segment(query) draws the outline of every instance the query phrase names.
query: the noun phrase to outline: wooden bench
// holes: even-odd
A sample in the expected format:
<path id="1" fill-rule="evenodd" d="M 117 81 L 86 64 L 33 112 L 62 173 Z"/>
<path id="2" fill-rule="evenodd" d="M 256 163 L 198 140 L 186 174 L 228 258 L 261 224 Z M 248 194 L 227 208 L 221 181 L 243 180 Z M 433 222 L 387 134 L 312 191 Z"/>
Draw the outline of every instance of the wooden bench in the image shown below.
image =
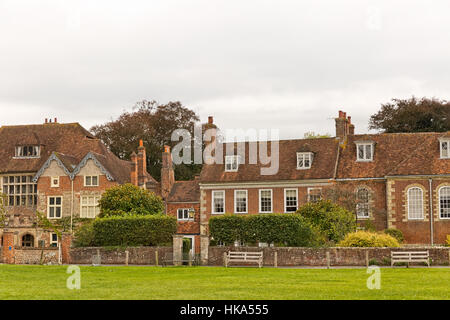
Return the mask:
<path id="1" fill-rule="evenodd" d="M 263 252 L 233 252 L 224 253 L 225 267 L 228 267 L 229 264 L 233 262 L 248 263 L 257 263 L 260 269 L 262 267 L 263 261 Z"/>
<path id="2" fill-rule="evenodd" d="M 407 267 L 409 267 L 409 263 L 414 262 L 423 262 L 430 266 L 429 259 L 429 251 L 391 251 L 391 267 L 393 267 L 394 263 L 401 262 L 405 262 L 407 263 Z"/>

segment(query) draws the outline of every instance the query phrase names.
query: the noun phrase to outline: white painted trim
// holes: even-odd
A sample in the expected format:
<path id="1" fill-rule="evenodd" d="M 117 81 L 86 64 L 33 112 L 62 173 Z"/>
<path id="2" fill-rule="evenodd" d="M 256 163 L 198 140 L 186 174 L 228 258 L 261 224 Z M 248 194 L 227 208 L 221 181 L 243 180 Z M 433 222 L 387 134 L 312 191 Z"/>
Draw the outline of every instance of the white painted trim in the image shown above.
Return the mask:
<path id="1" fill-rule="evenodd" d="M 424 194 L 423 189 L 417 186 L 413 186 L 407 189 L 407 214 L 408 220 L 424 220 Z M 410 196 L 409 192 L 413 189 L 417 189 L 420 190 L 421 194 L 422 203 L 422 207 L 421 218 L 414 218 L 410 216 Z"/>
<path id="2" fill-rule="evenodd" d="M 333 179 L 329 179 L 311 180 L 274 181 L 258 182 L 246 182 L 238 183 L 240 182 L 224 183 L 200 183 L 200 190 L 223 189 L 236 189 L 267 188 L 288 188 L 303 187 L 328 186 L 332 184 Z"/>
<path id="3" fill-rule="evenodd" d="M 177 221 L 187 222 L 192 221 L 190 222 L 194 221 L 194 218 L 190 218 L 188 217 L 187 219 L 185 218 L 180 219 L 179 216 L 179 210 L 187 210 L 188 212 L 188 216 L 189 214 L 189 212 L 190 208 L 177 208 Z M 183 214 L 184 216 L 184 211 Z"/>
<path id="4" fill-rule="evenodd" d="M 211 214 L 214 215 L 222 215 L 226 213 L 226 191 L 224 190 L 213 190 L 211 194 Z M 220 213 L 215 212 L 214 205 L 214 194 L 217 193 L 223 193 L 223 202 L 224 212 L 218 212 Z"/>
<path id="5" fill-rule="evenodd" d="M 450 159 L 450 139 L 446 139 L 442 138 L 440 140 L 439 138 L 440 150 L 440 159 Z M 443 154 L 443 150 L 442 145 L 444 142 L 447 143 L 447 157 L 444 157 Z"/>
<path id="6" fill-rule="evenodd" d="M 298 193 L 298 189 L 296 188 L 285 188 L 284 191 L 284 212 L 287 213 L 291 213 L 294 211 L 288 212 L 287 209 L 287 200 L 286 202 L 287 195 L 286 197 L 287 191 L 294 190 L 296 191 L 296 198 L 297 202 L 296 207 L 298 211 L 299 204 Z"/>
<path id="7" fill-rule="evenodd" d="M 258 193 L 259 195 L 259 213 L 263 214 L 272 213 L 273 213 L 273 189 L 260 189 Z M 261 193 L 264 191 L 270 191 L 271 205 L 271 207 L 270 211 L 262 211 L 261 199 Z"/>
<path id="8" fill-rule="evenodd" d="M 310 202 L 310 192 L 313 190 L 320 190 L 321 195 L 321 199 L 323 198 L 322 189 L 323 188 L 312 187 L 308 187 L 307 190 L 308 202 Z"/>
<path id="9" fill-rule="evenodd" d="M 228 155 L 226 156 L 225 157 L 225 172 L 237 172 L 239 168 L 239 156 L 237 155 Z M 232 159 L 231 162 L 231 168 L 233 165 L 234 159 L 236 159 L 236 169 L 233 169 L 227 170 L 227 161 L 228 159 Z"/>
<path id="10" fill-rule="evenodd" d="M 440 220 L 450 220 L 450 217 L 442 217 L 441 214 L 441 190 L 444 188 L 450 188 L 450 186 L 441 186 L 438 190 L 438 202 L 439 210 L 439 214 L 438 216 Z"/>
<path id="11" fill-rule="evenodd" d="M 248 194 L 248 190 L 245 190 L 241 189 L 239 190 L 234 190 L 234 213 L 237 214 L 247 214 L 249 210 L 248 205 L 249 207 Z M 246 211 L 244 212 L 237 212 L 237 196 L 237 192 L 245 192 L 246 194 Z"/>
<path id="12" fill-rule="evenodd" d="M 84 187 L 98 187 L 100 184 L 100 176 L 98 175 L 85 175 L 84 178 Z M 97 177 L 97 183 L 95 186 L 94 184 L 88 185 L 87 186 L 86 181 L 87 177 L 91 177 L 91 183 L 92 183 L 92 179 L 93 177 Z"/>
<path id="13" fill-rule="evenodd" d="M 61 219 L 63 216 L 63 196 L 61 195 L 54 195 L 50 196 L 47 196 L 47 218 L 50 219 Z M 61 198 L 61 205 L 60 203 L 61 211 L 61 215 L 60 217 L 56 217 L 56 209 L 55 212 L 55 217 L 51 217 L 49 216 L 50 210 L 50 198 L 59 198 L 57 197 Z M 56 208 L 56 206 L 54 204 L 52 207 Z M 56 201 L 55 202 L 56 204 Z"/>
<path id="14" fill-rule="evenodd" d="M 196 251 L 195 250 L 195 236 L 191 235 L 183 235 L 183 238 L 187 238 L 192 239 L 192 252 L 195 256 Z"/>

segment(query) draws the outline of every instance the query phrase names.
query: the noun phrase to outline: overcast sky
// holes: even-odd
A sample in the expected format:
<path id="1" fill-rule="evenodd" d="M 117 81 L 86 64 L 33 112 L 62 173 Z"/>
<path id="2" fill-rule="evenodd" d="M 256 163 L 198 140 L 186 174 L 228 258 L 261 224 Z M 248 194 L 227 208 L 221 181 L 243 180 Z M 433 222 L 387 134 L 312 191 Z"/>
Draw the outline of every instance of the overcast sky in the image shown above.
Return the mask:
<path id="1" fill-rule="evenodd" d="M 306 131 L 335 134 L 333 119 L 340 108 L 352 116 L 357 133 L 368 132 L 368 118 L 391 98 L 406 98 L 413 95 L 449 99 L 450 79 L 450 1 L 354 1 L 218 0 L 86 1 L 0 0 L 0 125 L 42 123 L 46 117 L 57 117 L 60 122 L 79 122 L 87 128 L 115 118 L 124 110 L 130 110 L 134 103 L 143 99 L 165 102 L 178 100 L 198 113 L 203 121 L 212 114 L 220 128 L 279 128 L 281 138 L 302 138 Z"/>

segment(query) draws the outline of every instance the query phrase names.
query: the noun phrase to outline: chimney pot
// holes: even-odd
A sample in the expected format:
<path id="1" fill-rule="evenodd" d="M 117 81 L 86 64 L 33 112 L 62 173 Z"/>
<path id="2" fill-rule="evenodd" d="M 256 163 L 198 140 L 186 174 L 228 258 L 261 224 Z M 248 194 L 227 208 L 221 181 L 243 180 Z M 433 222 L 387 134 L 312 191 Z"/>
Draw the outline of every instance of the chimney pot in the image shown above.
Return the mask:
<path id="1" fill-rule="evenodd" d="M 344 112 L 340 110 L 339 111 L 339 118 L 343 118 L 344 116 Z"/>
<path id="2" fill-rule="evenodd" d="M 45 122 L 47 125 L 48 122 L 48 118 L 45 118 Z"/>
<path id="3" fill-rule="evenodd" d="M 170 153 L 170 146 L 166 146 L 168 145 L 164 146 L 164 152 L 166 153 Z"/>
<path id="4" fill-rule="evenodd" d="M 213 116 L 209 116 L 208 118 L 208 122 L 209 124 L 213 124 Z"/>
<path id="5" fill-rule="evenodd" d="M 54 121 L 56 124 L 57 122 L 57 118 L 55 116 Z"/>
<path id="6" fill-rule="evenodd" d="M 350 125 L 351 123 L 351 116 L 348 116 L 348 121 Z"/>
<path id="7" fill-rule="evenodd" d="M 139 141 L 139 147 L 143 147 L 144 145 L 143 146 L 143 141 L 141 138 Z"/>

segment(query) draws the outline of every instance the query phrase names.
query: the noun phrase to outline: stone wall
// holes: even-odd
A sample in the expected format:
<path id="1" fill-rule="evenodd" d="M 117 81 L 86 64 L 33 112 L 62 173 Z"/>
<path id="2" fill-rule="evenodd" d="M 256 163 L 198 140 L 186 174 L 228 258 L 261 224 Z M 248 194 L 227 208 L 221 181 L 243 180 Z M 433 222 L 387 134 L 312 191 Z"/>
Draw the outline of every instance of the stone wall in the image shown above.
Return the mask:
<path id="1" fill-rule="evenodd" d="M 432 261 L 432 265 L 449 265 L 450 261 L 450 248 L 440 247 L 391 248 L 296 248 L 292 247 L 274 248 L 240 247 L 209 247 L 209 265 L 216 266 L 222 266 L 224 253 L 230 251 L 241 251 L 256 252 L 263 251 L 264 260 L 263 262 L 265 266 L 274 266 L 275 251 L 277 254 L 277 262 L 278 266 L 327 266 L 327 252 L 329 252 L 329 260 L 330 266 L 366 266 L 368 262 L 375 263 L 379 265 L 390 265 L 390 260 L 391 250 L 396 251 L 421 251 L 428 250 Z"/>
<path id="2" fill-rule="evenodd" d="M 14 260 L 14 264 L 58 264 L 59 260 L 59 252 L 58 248 L 28 248 L 16 247 L 15 250 Z"/>
<path id="3" fill-rule="evenodd" d="M 158 264 L 161 265 L 164 258 L 172 256 L 172 247 L 146 247 L 124 248 L 111 249 L 109 248 L 101 248 L 91 247 L 87 248 L 72 248 L 70 251 L 70 264 L 93 264 L 93 256 L 101 255 L 101 264 L 122 265 L 126 264 L 126 251 L 128 251 L 128 264 L 133 265 L 156 265 L 156 250 L 158 253 Z"/>

